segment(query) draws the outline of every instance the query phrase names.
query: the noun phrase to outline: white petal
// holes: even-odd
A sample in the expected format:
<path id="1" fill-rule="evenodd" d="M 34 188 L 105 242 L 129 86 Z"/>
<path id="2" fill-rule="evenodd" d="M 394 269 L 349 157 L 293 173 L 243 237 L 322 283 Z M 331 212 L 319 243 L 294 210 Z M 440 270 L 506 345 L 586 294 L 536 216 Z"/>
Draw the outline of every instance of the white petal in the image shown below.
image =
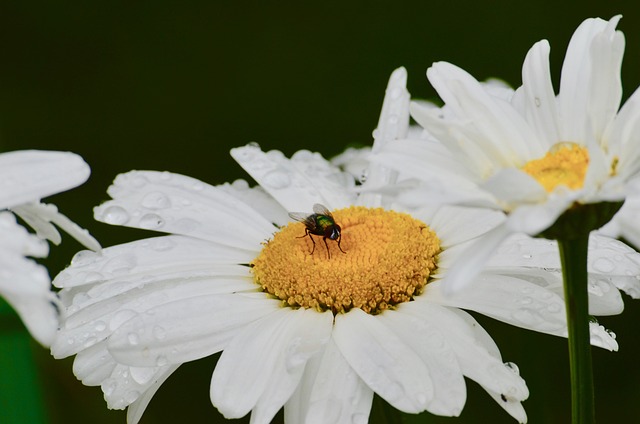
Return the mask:
<path id="1" fill-rule="evenodd" d="M 432 218 L 423 221 L 435 231 L 441 242 L 441 247 L 446 248 L 465 242 L 481 235 L 492 229 L 505 220 L 502 212 L 464 207 L 444 206 L 439 208 Z M 419 218 L 422 216 L 419 210 L 412 215 Z"/>
<path id="2" fill-rule="evenodd" d="M 624 35 L 620 31 L 614 30 L 621 16 L 616 16 L 610 20 L 604 29 L 593 36 L 589 52 L 591 73 L 590 75 L 588 111 L 593 131 L 597 140 L 601 139 L 605 130 L 615 117 L 621 102 L 622 94 L 621 68 L 625 45 Z"/>
<path id="3" fill-rule="evenodd" d="M 330 312 L 321 314 L 313 310 L 293 310 L 287 308 L 279 310 L 248 326 L 234 338 L 224 351 L 218 362 L 212 378 L 210 394 L 212 402 L 226 418 L 240 418 L 253 409 L 252 422 L 267 423 L 291 396 L 300 380 L 307 361 L 325 346 L 330 336 L 332 317 Z"/>
<path id="4" fill-rule="evenodd" d="M 23 256 L 32 252 L 46 255 L 46 245 L 17 224 L 14 217 L 9 213 L 0 213 L 0 270 L 0 295 L 13 307 L 35 339 L 44 346 L 48 346 L 53 342 L 59 321 L 59 303 L 55 294 L 51 291 L 50 280 L 46 268 Z"/>
<path id="5" fill-rule="evenodd" d="M 174 275 L 183 277 L 221 274 L 214 271 L 222 265 L 249 264 L 255 257 L 257 253 L 224 245 L 183 236 L 163 236 L 140 240 L 107 248 L 97 253 L 83 251 L 76 254 L 70 267 L 62 271 L 54 280 L 54 286 L 62 288 L 66 288 L 96 283 L 100 281 L 118 279 L 138 284 Z M 207 274 L 207 270 L 212 270 Z"/>
<path id="6" fill-rule="evenodd" d="M 429 370 L 435 393 L 426 409 L 432 413 L 445 416 L 457 416 L 462 412 L 466 399 L 466 388 L 463 376 L 459 366 L 455 352 L 451 348 L 442 332 L 452 330 L 436 326 L 429 322 L 422 314 L 422 309 L 434 306 L 425 302 L 411 302 L 398 305 L 397 309 L 380 314 L 377 318 L 384 324 L 416 353 L 417 353 Z"/>
<path id="7" fill-rule="evenodd" d="M 318 154 L 307 151 L 299 151 L 290 159 L 285 158 L 281 152 L 277 151 L 263 152 L 257 145 L 249 145 L 231 149 L 231 155 L 256 181 L 288 211 L 311 211 L 313 204 L 320 203 L 331 209 L 346 207 L 353 203 L 354 197 L 347 193 L 347 188 L 354 184 L 352 177 L 332 165 Z"/>
<path id="8" fill-rule="evenodd" d="M 493 195 L 503 207 L 508 210 L 522 203 L 535 203 L 545 201 L 547 194 L 543 187 L 532 177 L 519 169 L 513 168 L 506 168 L 500 170 L 486 181 L 480 187 Z"/>
<path id="9" fill-rule="evenodd" d="M 434 395 L 434 390 L 428 369 L 418 355 L 411 349 L 395 334 L 374 317 L 358 309 L 353 309 L 346 314 L 337 314 L 333 338 L 343 356 L 366 384 L 394 407 L 404 412 L 415 413 L 425 410 Z"/>
<path id="10" fill-rule="evenodd" d="M 91 386 L 100 386 L 104 380 L 109 379 L 118 364 L 115 361 L 111 356 L 107 350 L 106 342 L 101 342 L 93 345 L 78 353 L 73 362 L 73 373 L 84 385 Z"/>
<path id="11" fill-rule="evenodd" d="M 67 217 L 59 212 L 56 206 L 51 204 L 35 203 L 28 203 L 12 208 L 12 211 L 22 218 L 26 223 L 34 229 L 39 237 L 49 240 L 56 245 L 61 242 L 61 237 L 53 224 L 62 229 L 86 247 L 95 251 L 100 250 L 101 246 L 97 240 L 91 236 L 87 230 L 82 228 L 73 222 Z"/>
<path id="12" fill-rule="evenodd" d="M 629 97 L 620 110 L 612 124 L 608 127 L 603 137 L 602 143 L 604 147 L 608 148 L 611 154 L 619 159 L 618 168 L 618 174 L 625 180 L 637 173 L 640 166 L 640 143 L 637 142 L 637 135 L 640 130 L 640 87 Z"/>
<path id="13" fill-rule="evenodd" d="M 322 353 L 330 339 L 330 334 L 333 322 L 333 314 L 328 311 L 321 314 L 314 310 L 305 310 L 297 313 L 298 317 L 295 319 L 302 322 L 296 322 L 297 328 L 279 345 L 287 347 L 280 359 L 285 359 L 276 363 L 273 372 L 266 389 L 253 409 L 251 415 L 251 423 L 260 423 L 269 424 L 282 405 L 288 401 L 299 384 L 309 359 Z"/>
<path id="14" fill-rule="evenodd" d="M 420 309 L 420 315 L 423 319 L 444 330 L 442 334 L 457 356 L 460 367 L 464 375 L 474 380 L 489 390 L 500 393 L 508 399 L 523 400 L 528 397 L 528 390 L 523 379 L 512 371 L 507 365 L 503 364 L 499 356 L 495 352 L 495 343 L 490 343 L 485 339 L 489 338 L 486 332 L 475 329 L 481 326 L 468 315 L 464 320 L 460 316 L 462 311 L 454 310 L 425 302 Z"/>
<path id="15" fill-rule="evenodd" d="M 618 351 L 618 345 L 615 334 L 597 323 L 598 322 L 590 322 L 590 332 L 591 344 L 611 351 Z"/>
<path id="16" fill-rule="evenodd" d="M 407 75 L 406 68 L 397 68 L 392 74 L 387 87 L 377 128 L 373 133 L 374 139 L 372 152 L 378 152 L 384 145 L 392 143 L 407 136 L 410 118 L 409 113 L 410 95 L 406 88 Z M 397 172 L 379 165 L 371 164 L 366 171 L 366 179 L 365 186 L 376 187 L 394 183 L 397 178 Z M 362 194 L 358 200 L 360 204 L 372 207 L 382 207 L 382 194 L 369 192 Z"/>
<path id="17" fill-rule="evenodd" d="M 55 357 L 65 357 L 75 353 L 105 338 L 127 321 L 152 308 L 178 300 L 247 291 L 247 282 L 241 279 L 226 276 L 195 279 L 178 278 L 159 281 L 139 287 L 125 285 L 124 290 L 118 283 L 98 285 L 90 290 L 71 290 L 71 294 L 64 290 L 60 293 L 66 308 L 67 316 L 51 350 Z"/>
<path id="18" fill-rule="evenodd" d="M 457 116 L 469 119 L 478 131 L 478 137 L 474 141 L 481 144 L 483 149 L 490 155 L 494 162 L 506 167 L 511 166 L 519 166 L 533 157 L 529 146 L 539 145 L 526 122 L 509 103 L 503 100 L 489 95 L 482 85 L 467 73 L 459 68 L 446 62 L 437 62 L 427 72 L 428 78 L 448 106 L 453 108 Z"/>
<path id="19" fill-rule="evenodd" d="M 486 233 L 468 246 L 461 254 L 461 260 L 456 261 L 446 273 L 444 283 L 444 290 L 450 294 L 457 292 L 470 285 L 482 271 L 491 256 L 498 247 L 512 232 L 506 224 L 501 224 Z"/>
<path id="20" fill-rule="evenodd" d="M 526 116 L 536 134 L 538 139 L 546 143 L 546 149 L 534 153 L 534 156 L 543 156 L 547 149 L 559 141 L 558 124 L 558 117 L 555 93 L 552 85 L 549 67 L 549 55 L 550 47 L 548 41 L 544 40 L 535 44 L 529 51 L 523 64 L 522 75 Z"/>
<path id="21" fill-rule="evenodd" d="M 118 176 L 108 191 L 114 200 L 106 202 L 94 209 L 95 219 L 111 224 L 192 236 L 240 248 L 258 251 L 261 243 L 275 231 L 275 227 L 259 213 L 243 202 L 219 189 L 192 178 L 181 175 L 164 172 L 140 171 L 133 171 Z"/>
<path id="22" fill-rule="evenodd" d="M 552 291 L 521 279 L 485 272 L 466 288 L 450 296 L 446 296 L 441 292 L 445 289 L 440 281 L 434 281 L 427 285 L 424 293 L 420 298 L 441 304 L 475 311 L 515 326 L 555 335 L 564 335 L 566 331 L 566 321 L 564 303 L 562 297 Z"/>
<path id="23" fill-rule="evenodd" d="M 301 381 L 293 395 L 285 405 L 285 422 L 292 423 L 321 424 L 327 423 L 346 424 L 351 424 L 355 422 L 367 422 L 370 412 L 373 399 L 373 391 L 361 380 L 341 354 L 334 342 L 330 339 L 323 353 L 310 359 L 307 364 Z"/>
<path id="24" fill-rule="evenodd" d="M 157 389 L 158 387 L 158 382 L 162 382 L 178 367 L 173 365 L 150 368 L 136 368 L 118 364 L 114 369 L 110 376 L 101 383 L 101 387 L 108 405 L 109 409 L 122 409 L 140 400 L 140 406 L 145 406 L 149 399 Z M 147 396 L 147 390 L 152 390 L 149 393 L 151 396 Z M 140 415 L 144 411 L 139 411 Z"/>
<path id="25" fill-rule="evenodd" d="M 509 214 L 506 224 L 512 232 L 523 232 L 529 235 L 536 235 L 550 227 L 570 206 L 580 194 L 576 193 L 569 193 L 553 194 L 547 198 L 547 201 L 543 203 L 525 204 L 521 204 Z"/>
<path id="26" fill-rule="evenodd" d="M 132 317 L 118 328 L 109 339 L 109 351 L 120 363 L 136 366 L 152 366 L 182 363 L 205 357 L 222 350 L 237 333 L 248 324 L 280 309 L 280 301 L 265 298 L 257 299 L 246 298 L 238 295 L 202 295 L 164 304 Z"/>
<path id="27" fill-rule="evenodd" d="M 285 209 L 260 186 L 250 187 L 246 181 L 239 179 L 230 184 L 226 183 L 215 187 L 228 193 L 242 201 L 263 215 L 268 221 L 281 226 L 286 225 L 290 220 L 287 210 Z"/>
<path id="28" fill-rule="evenodd" d="M 589 87 L 591 75 L 591 57 L 590 53 L 592 41 L 595 36 L 606 28 L 608 22 L 599 19 L 587 19 L 581 23 L 574 33 L 570 41 L 562 68 L 560 90 L 558 96 L 558 108 L 561 121 L 560 140 L 578 142 L 587 140 L 588 129 L 587 112 L 589 105 Z"/>
<path id="29" fill-rule="evenodd" d="M 3 183 L 0 195 L 0 208 L 10 208 L 25 203 L 37 201 L 48 196 L 76 187 L 86 181 L 90 173 L 89 167 L 79 155 L 68 152 L 25 150 L 0 154 L 0 179 Z"/>

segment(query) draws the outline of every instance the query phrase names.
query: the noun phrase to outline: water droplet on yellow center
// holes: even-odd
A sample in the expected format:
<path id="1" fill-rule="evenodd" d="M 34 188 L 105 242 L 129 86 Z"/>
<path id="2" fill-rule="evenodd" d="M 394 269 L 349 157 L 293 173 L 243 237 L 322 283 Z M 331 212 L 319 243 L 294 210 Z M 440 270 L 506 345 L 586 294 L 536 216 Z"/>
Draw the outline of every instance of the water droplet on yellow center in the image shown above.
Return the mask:
<path id="1" fill-rule="evenodd" d="M 340 252 L 336 241 L 326 239 L 330 254 L 328 255 L 321 236 L 315 236 L 316 248 L 312 255 L 312 241 L 305 234 L 305 226 L 301 223 L 292 223 L 284 227 L 267 242 L 259 255 L 251 264 L 255 280 L 265 291 L 282 300 L 290 307 L 314 308 L 321 311 L 330 310 L 334 313 L 345 312 L 353 308 L 359 308 L 368 313 L 376 314 L 397 304 L 412 300 L 414 296 L 420 293 L 437 266 L 437 257 L 441 250 L 439 238 L 427 225 L 407 214 L 384 210 L 380 208 L 350 207 L 332 212 L 336 223 L 342 227 L 341 247 L 346 253 Z"/>
<path id="2" fill-rule="evenodd" d="M 563 142 L 554 145 L 546 155 L 542 158 L 527 162 L 522 168 L 522 170 L 533 177 L 544 187 L 547 192 L 552 192 L 558 185 L 563 185 L 573 190 L 579 189 L 583 187 L 586 174 L 589 162 L 589 154 L 587 149 L 574 143 Z"/>

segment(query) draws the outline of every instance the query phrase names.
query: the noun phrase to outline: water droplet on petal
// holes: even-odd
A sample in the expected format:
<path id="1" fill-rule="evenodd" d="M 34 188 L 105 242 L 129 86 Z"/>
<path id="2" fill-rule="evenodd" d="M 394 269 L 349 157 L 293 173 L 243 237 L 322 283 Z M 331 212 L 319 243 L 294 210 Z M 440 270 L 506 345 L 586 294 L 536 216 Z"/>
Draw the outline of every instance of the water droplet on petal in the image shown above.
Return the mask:
<path id="1" fill-rule="evenodd" d="M 106 396 L 110 396 L 116 390 L 117 386 L 117 382 L 112 379 L 110 379 L 105 381 L 102 385 L 102 389 L 105 395 Z"/>
<path id="2" fill-rule="evenodd" d="M 368 416 L 365 414 L 359 413 L 355 413 L 357 414 L 353 414 L 351 418 L 351 422 L 354 424 L 366 424 L 368 421 Z"/>
<path id="3" fill-rule="evenodd" d="M 105 330 L 107 326 L 105 322 L 103 321 L 97 321 L 94 325 L 96 326 L 94 327 L 96 332 L 101 332 Z"/>
<path id="4" fill-rule="evenodd" d="M 141 217 L 139 222 L 139 226 L 144 229 L 156 229 L 161 228 L 164 224 L 164 220 L 156 214 L 150 213 Z"/>
<path id="5" fill-rule="evenodd" d="M 141 385 L 148 383 L 155 376 L 156 372 L 156 368 L 152 367 L 131 367 L 130 370 L 131 378 L 137 383 Z"/>
<path id="6" fill-rule="evenodd" d="M 158 367 L 162 367 L 168 364 L 168 359 L 163 355 L 159 355 L 156 359 L 156 364 Z"/>
<path id="7" fill-rule="evenodd" d="M 171 207 L 171 201 L 168 196 L 161 192 L 151 192 L 144 196 L 142 202 L 142 206 L 151 209 L 165 209 Z"/>
<path id="8" fill-rule="evenodd" d="M 127 336 L 128 343 L 133 346 L 138 345 L 140 340 L 138 335 L 135 333 L 129 333 Z"/>
<path id="9" fill-rule="evenodd" d="M 109 206 L 100 213 L 96 218 L 108 224 L 115 225 L 124 225 L 129 221 L 130 217 L 127 211 L 123 208 L 119 206 Z"/>
<path id="10" fill-rule="evenodd" d="M 520 375 L 519 370 L 519 368 L 515 363 L 511 362 L 505 362 L 504 365 L 511 371 L 515 374 L 518 375 Z"/>
<path id="11" fill-rule="evenodd" d="M 155 326 L 152 331 L 153 331 L 153 335 L 157 340 L 161 340 L 165 338 L 167 333 L 165 329 L 163 327 L 159 326 Z"/>
<path id="12" fill-rule="evenodd" d="M 140 395 L 140 392 L 139 392 L 135 390 L 132 390 L 126 393 L 124 399 L 127 404 L 130 404 L 136 401 Z"/>
<path id="13" fill-rule="evenodd" d="M 604 273 L 608 273 L 612 272 L 615 268 L 615 264 L 609 259 L 607 258 L 598 258 L 593 264 L 593 268 L 598 272 Z"/>

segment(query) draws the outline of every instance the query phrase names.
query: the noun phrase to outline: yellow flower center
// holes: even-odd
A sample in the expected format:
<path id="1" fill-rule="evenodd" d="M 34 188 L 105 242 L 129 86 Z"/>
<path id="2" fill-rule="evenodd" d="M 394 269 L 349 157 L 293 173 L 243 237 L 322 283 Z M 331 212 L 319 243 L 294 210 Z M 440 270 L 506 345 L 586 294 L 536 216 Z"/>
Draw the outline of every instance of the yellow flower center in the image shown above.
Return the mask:
<path id="1" fill-rule="evenodd" d="M 440 251 L 440 241 L 434 232 L 426 225 L 407 214 L 363 207 L 351 207 L 333 211 L 333 218 L 341 228 L 341 246 L 344 253 L 338 248 L 337 240 L 326 239 L 328 251 L 323 242 L 323 236 L 305 236 L 305 223 L 291 223 L 281 229 L 272 240 L 266 242 L 260 254 L 251 264 L 256 283 L 262 286 L 263 290 L 284 301 L 290 307 L 314 308 L 320 311 L 345 312 L 353 308 L 359 308 L 368 313 L 377 314 L 400 303 L 409 301 L 420 292 L 437 266 L 437 256 Z M 314 237 L 316 245 L 312 255 L 313 243 L 309 237 Z"/>
<path id="2" fill-rule="evenodd" d="M 542 158 L 527 162 L 522 168 L 522 170 L 533 177 L 544 187 L 547 192 L 552 192 L 558 185 L 563 185 L 573 190 L 579 189 L 583 187 L 586 174 L 589 162 L 589 154 L 587 149 L 574 143 L 558 143 Z"/>

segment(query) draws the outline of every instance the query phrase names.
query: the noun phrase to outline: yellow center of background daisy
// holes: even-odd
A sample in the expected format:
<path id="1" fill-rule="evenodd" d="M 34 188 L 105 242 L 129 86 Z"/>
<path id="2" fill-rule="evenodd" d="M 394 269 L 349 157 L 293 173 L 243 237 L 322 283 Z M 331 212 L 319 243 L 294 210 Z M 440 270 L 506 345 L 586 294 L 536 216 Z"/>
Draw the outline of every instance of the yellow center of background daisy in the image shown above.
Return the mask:
<path id="1" fill-rule="evenodd" d="M 313 236 L 316 246 L 312 255 L 313 243 L 305 233 L 305 225 L 301 223 L 292 223 L 282 228 L 264 247 L 260 254 L 252 263 L 252 270 L 256 282 L 262 286 L 263 290 L 282 300 L 290 307 L 314 308 L 321 311 L 344 312 L 357 307 L 368 313 L 376 314 L 397 304 L 408 301 L 420 292 L 437 266 L 437 256 L 440 251 L 440 242 L 436 235 L 428 226 L 407 214 L 362 207 L 350 207 L 332 212 L 335 222 L 341 226 L 341 246 L 345 253 L 341 252 L 336 240 L 326 239 L 330 256 L 322 240 L 322 236 Z"/>
<path id="2" fill-rule="evenodd" d="M 586 174 L 589 162 L 589 154 L 587 149 L 574 143 L 558 143 L 550 149 L 550 150 L 543 158 L 530 161 L 523 166 L 522 170 L 533 177 L 544 187 L 547 192 L 552 192 L 558 185 L 563 185 L 573 190 L 579 189 L 583 187 Z"/>

